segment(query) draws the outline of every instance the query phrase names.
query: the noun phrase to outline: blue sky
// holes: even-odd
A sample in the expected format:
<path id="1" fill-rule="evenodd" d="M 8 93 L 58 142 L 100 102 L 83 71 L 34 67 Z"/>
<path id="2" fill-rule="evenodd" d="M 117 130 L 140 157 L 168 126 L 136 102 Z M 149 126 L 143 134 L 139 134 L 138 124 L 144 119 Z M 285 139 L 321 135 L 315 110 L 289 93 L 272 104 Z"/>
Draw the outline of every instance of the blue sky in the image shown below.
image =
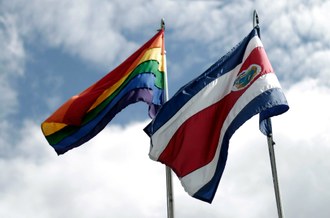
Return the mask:
<path id="1" fill-rule="evenodd" d="M 1 0 L 0 5 L 0 199 L 0 217 L 54 218 L 123 217 L 166 217 L 165 173 L 164 166 L 148 158 L 149 142 L 142 129 L 148 123 L 147 106 L 141 103 L 130 106 L 121 113 L 97 136 L 86 144 L 59 157 L 46 142 L 40 130 L 40 123 L 67 99 L 83 90 L 115 67 L 153 35 L 159 27 L 161 17 L 166 19 L 166 46 L 170 97 L 183 85 L 201 73 L 240 41 L 252 29 L 252 10 L 257 9 L 260 17 L 261 37 L 267 53 L 285 92 L 290 105 L 289 112 L 273 119 L 275 147 L 282 200 L 285 217 L 329 217 L 330 151 L 329 121 L 330 97 L 330 30 L 328 26 L 330 1 L 267 1 L 190 1 L 180 0 L 152 1 L 148 0 L 126 1 L 79 0 L 75 1 L 56 0 L 7 1 Z M 255 117 L 243 125 L 235 134 L 231 140 L 227 165 L 212 205 L 193 199 L 184 192 L 177 178 L 173 176 L 176 217 L 277 217 L 266 139 L 258 130 L 258 118 Z"/>

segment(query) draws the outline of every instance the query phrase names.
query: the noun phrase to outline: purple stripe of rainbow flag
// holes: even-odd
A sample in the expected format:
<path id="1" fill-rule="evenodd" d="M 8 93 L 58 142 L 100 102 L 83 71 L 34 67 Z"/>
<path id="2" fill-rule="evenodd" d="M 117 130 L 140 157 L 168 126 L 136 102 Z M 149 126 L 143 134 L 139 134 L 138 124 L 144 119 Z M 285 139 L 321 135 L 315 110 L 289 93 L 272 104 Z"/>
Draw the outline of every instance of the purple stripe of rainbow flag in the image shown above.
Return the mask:
<path id="1" fill-rule="evenodd" d="M 164 30 L 160 30 L 154 36 L 120 65 L 101 79 L 81 93 L 72 97 L 41 124 L 42 131 L 50 145 L 53 147 L 58 154 L 62 154 L 69 150 L 82 144 L 89 140 L 97 134 L 111 121 L 113 117 L 123 109 L 130 104 L 140 101 L 146 102 L 149 106 L 149 116 L 153 118 L 163 102 L 164 86 L 164 76 L 166 65 L 164 47 Z"/>

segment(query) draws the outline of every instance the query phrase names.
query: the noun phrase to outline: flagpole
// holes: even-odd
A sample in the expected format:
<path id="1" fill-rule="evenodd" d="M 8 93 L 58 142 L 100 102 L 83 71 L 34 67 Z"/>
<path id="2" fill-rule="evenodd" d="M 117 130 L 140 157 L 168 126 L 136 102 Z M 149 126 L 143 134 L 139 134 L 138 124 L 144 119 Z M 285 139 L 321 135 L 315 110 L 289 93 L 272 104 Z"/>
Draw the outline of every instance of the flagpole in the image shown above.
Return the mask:
<path id="1" fill-rule="evenodd" d="M 281 203 L 279 186 L 277 172 L 276 165 L 274 147 L 275 143 L 273 140 L 273 136 L 271 132 L 267 137 L 268 146 L 269 150 L 270 159 L 272 172 L 273 181 L 275 193 L 276 202 L 277 206 L 278 216 L 279 218 L 283 218 L 282 208 Z M 266 122 L 271 122 L 270 117 L 269 120 Z"/>
<path id="2" fill-rule="evenodd" d="M 267 136 L 267 140 L 269 152 L 271 166 L 273 182 L 275 194 L 277 208 L 278 216 L 279 218 L 283 218 L 283 214 L 282 209 L 280 195 L 279 185 L 277 173 L 274 148 L 275 143 L 273 140 L 272 128 L 271 124 L 271 120 L 269 117 L 267 121 L 266 121 L 269 128 L 270 132 Z M 253 13 L 253 27 L 256 27 L 258 24 L 259 26 L 259 18 L 258 14 L 256 10 L 254 10 Z"/>
<path id="3" fill-rule="evenodd" d="M 170 168 L 167 166 L 165 166 L 166 178 L 166 187 L 167 207 L 167 218 L 174 218 L 174 207 L 173 192 L 172 179 L 172 175 L 171 168 Z M 167 68 L 165 55 L 165 53 L 163 57 L 164 71 L 164 87 L 165 91 L 164 96 L 164 102 L 168 101 L 169 100 L 168 93 L 168 87 Z M 165 22 L 163 17 L 161 20 L 161 29 L 165 30 Z M 165 49 L 164 52 L 166 52 Z"/>

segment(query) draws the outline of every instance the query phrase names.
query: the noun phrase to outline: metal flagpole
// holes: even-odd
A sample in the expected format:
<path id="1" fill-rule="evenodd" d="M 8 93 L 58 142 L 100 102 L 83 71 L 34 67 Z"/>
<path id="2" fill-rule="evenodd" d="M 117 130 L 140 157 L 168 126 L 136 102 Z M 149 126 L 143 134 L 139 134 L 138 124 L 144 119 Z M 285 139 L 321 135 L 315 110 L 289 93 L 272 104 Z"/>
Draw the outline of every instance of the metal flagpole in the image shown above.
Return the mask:
<path id="1" fill-rule="evenodd" d="M 279 187 L 277 172 L 276 165 L 274 148 L 275 142 L 273 141 L 272 128 L 271 124 L 271 120 L 269 117 L 267 121 L 266 121 L 268 126 L 270 130 L 270 132 L 267 136 L 267 140 L 268 144 L 269 152 L 271 166 L 273 181 L 275 193 L 276 202 L 277 206 L 278 217 L 281 218 L 283 218 L 282 208 L 281 203 Z M 254 10 L 253 15 L 253 27 L 257 26 L 259 23 L 259 18 L 258 14 L 256 10 Z"/>
<path id="2" fill-rule="evenodd" d="M 172 174 L 171 169 L 167 166 L 165 167 L 166 173 L 166 184 L 167 204 L 167 218 L 174 218 L 174 206 L 173 195 L 172 178 Z M 164 71 L 164 83 L 165 89 L 164 98 L 164 102 L 168 101 L 169 97 L 168 96 L 168 85 L 167 72 L 167 68 L 165 55 L 166 53 L 165 49 L 163 52 L 165 53 L 163 57 Z M 161 20 L 161 29 L 165 30 L 165 22 L 163 17 Z"/>
<path id="3" fill-rule="evenodd" d="M 283 218 L 282 208 L 281 203 L 279 187 L 277 173 L 275 158 L 275 154 L 274 149 L 275 142 L 273 141 L 273 137 L 271 132 L 267 137 L 269 152 L 271 165 L 273 181 L 275 193 L 277 207 L 278 215 L 279 218 Z M 270 118 L 267 122 L 271 122 Z"/>

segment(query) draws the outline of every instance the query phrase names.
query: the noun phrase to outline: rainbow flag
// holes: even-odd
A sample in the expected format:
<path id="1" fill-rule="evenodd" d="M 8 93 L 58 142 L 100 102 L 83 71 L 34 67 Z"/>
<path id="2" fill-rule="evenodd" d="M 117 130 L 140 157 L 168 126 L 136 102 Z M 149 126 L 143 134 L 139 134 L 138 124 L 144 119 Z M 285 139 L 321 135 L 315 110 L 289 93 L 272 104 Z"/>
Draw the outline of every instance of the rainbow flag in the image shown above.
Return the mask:
<path id="1" fill-rule="evenodd" d="M 88 141 L 101 131 L 113 118 L 118 113 L 123 109 L 130 104 L 140 101 L 146 102 L 149 106 L 149 116 L 153 118 L 163 102 L 164 88 L 164 75 L 166 67 L 166 59 L 164 49 L 164 30 L 160 29 L 153 37 L 121 64 L 116 68 L 94 84 L 79 94 L 72 97 L 41 124 L 42 131 L 50 145 L 54 148 L 58 155 L 62 154 Z"/>

